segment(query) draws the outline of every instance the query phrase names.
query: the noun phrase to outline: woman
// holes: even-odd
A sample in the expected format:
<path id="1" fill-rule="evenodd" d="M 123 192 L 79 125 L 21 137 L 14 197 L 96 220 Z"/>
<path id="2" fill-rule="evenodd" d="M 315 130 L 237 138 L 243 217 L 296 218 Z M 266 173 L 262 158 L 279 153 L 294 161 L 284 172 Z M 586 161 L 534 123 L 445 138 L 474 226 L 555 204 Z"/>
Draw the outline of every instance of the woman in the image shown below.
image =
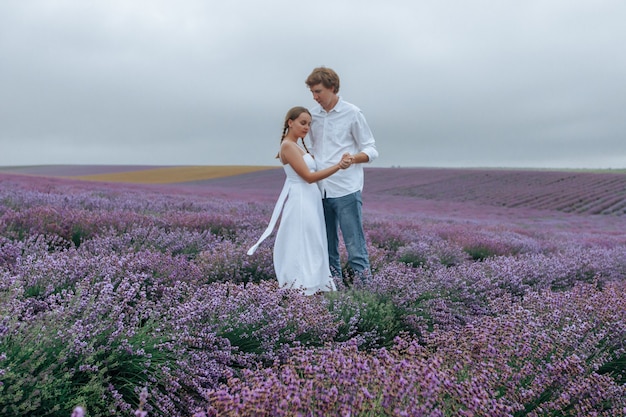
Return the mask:
<path id="1" fill-rule="evenodd" d="M 308 110 L 303 107 L 293 107 L 286 115 L 279 153 L 277 157 L 281 160 L 286 174 L 285 183 L 275 207 L 269 225 L 256 244 L 248 251 L 248 255 L 252 255 L 263 240 L 271 233 L 280 215 L 281 219 L 276 236 L 273 255 L 274 267 L 280 287 L 303 289 L 308 296 L 320 291 L 332 291 L 336 289 L 330 273 L 325 225 L 320 191 L 315 183 L 351 165 L 352 160 L 349 154 L 344 154 L 341 162 L 317 172 L 315 161 L 305 146 L 303 138 L 308 134 L 312 118 Z M 302 139 L 302 147 L 298 143 L 298 139 Z"/>

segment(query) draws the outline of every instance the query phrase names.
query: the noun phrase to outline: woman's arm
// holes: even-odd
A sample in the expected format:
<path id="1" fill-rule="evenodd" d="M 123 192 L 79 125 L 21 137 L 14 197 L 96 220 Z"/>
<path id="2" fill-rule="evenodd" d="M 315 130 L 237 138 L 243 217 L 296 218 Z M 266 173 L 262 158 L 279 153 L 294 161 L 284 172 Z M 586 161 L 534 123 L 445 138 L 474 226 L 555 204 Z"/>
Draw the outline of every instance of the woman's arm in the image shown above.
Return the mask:
<path id="1" fill-rule="evenodd" d="M 346 154 L 340 162 L 336 164 L 319 171 L 311 172 L 309 168 L 304 160 L 303 155 L 300 149 L 294 142 L 284 141 L 281 145 L 281 159 L 283 163 L 288 163 L 300 177 L 309 183 L 313 183 L 319 181 L 328 177 L 342 169 L 349 167 L 352 161 L 348 157 L 350 156 Z"/>

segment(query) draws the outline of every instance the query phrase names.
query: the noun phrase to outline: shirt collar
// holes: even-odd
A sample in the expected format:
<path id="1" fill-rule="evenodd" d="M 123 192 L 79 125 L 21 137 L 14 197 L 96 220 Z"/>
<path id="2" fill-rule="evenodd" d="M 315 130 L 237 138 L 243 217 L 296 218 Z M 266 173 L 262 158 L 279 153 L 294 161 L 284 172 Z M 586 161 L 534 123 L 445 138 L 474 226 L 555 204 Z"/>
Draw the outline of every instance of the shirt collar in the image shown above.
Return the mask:
<path id="1" fill-rule="evenodd" d="M 330 111 L 334 111 L 341 112 L 342 108 L 343 101 L 341 96 L 338 96 L 338 100 L 336 104 L 332 110 Z"/>
<path id="2" fill-rule="evenodd" d="M 337 112 L 341 112 L 342 105 L 343 101 L 341 96 L 338 96 L 338 100 L 337 102 L 331 111 L 327 113 L 329 113 L 334 111 Z M 320 105 L 318 105 L 319 109 L 319 113 L 325 114 L 326 112 L 324 108 Z"/>

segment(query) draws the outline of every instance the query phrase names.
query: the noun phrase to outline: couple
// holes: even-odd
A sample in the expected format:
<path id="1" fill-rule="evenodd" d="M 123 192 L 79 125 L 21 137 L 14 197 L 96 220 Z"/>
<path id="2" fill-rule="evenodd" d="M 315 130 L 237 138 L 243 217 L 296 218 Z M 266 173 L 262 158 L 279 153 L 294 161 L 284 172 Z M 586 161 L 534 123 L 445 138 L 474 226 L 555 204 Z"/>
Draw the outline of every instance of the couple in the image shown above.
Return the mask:
<path id="1" fill-rule="evenodd" d="M 256 244 L 247 253 L 251 256 L 263 240 L 271 234 L 280 215 L 281 219 L 274 246 L 274 267 L 280 287 L 303 289 L 308 296 L 319 291 L 331 291 L 336 289 L 333 277 L 340 278 L 342 274 L 339 251 L 339 229 L 343 237 L 348 254 L 348 264 L 355 277 L 363 281 L 371 276 L 370 267 L 362 223 L 361 204 L 361 193 L 363 186 L 363 169 L 361 164 L 373 161 L 378 155 L 372 133 L 361 111 L 355 106 L 342 100 L 338 94 L 340 85 L 338 76 L 331 68 L 321 67 L 314 70 L 305 81 L 318 105 L 310 111 L 303 107 L 293 107 L 286 115 L 278 156 L 286 173 L 286 180 L 273 212 L 269 225 Z M 309 153 L 304 141 L 307 134 L 311 143 L 313 154 Z M 298 143 L 299 138 L 302 142 L 302 147 Z"/>

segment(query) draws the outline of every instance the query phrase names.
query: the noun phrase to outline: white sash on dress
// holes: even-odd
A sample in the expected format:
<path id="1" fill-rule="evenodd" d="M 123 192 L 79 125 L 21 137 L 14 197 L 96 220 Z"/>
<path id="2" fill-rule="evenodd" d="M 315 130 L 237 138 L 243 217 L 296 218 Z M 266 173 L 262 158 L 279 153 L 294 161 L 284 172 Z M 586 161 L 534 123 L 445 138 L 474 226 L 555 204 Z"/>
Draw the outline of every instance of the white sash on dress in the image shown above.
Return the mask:
<path id="1" fill-rule="evenodd" d="M 275 206 L 268 226 L 259 239 L 255 245 L 254 245 L 248 250 L 247 255 L 251 255 L 255 252 L 258 247 L 272 232 L 282 211 L 282 209 L 288 195 L 290 187 L 290 181 L 286 180 L 277 201 Z"/>

